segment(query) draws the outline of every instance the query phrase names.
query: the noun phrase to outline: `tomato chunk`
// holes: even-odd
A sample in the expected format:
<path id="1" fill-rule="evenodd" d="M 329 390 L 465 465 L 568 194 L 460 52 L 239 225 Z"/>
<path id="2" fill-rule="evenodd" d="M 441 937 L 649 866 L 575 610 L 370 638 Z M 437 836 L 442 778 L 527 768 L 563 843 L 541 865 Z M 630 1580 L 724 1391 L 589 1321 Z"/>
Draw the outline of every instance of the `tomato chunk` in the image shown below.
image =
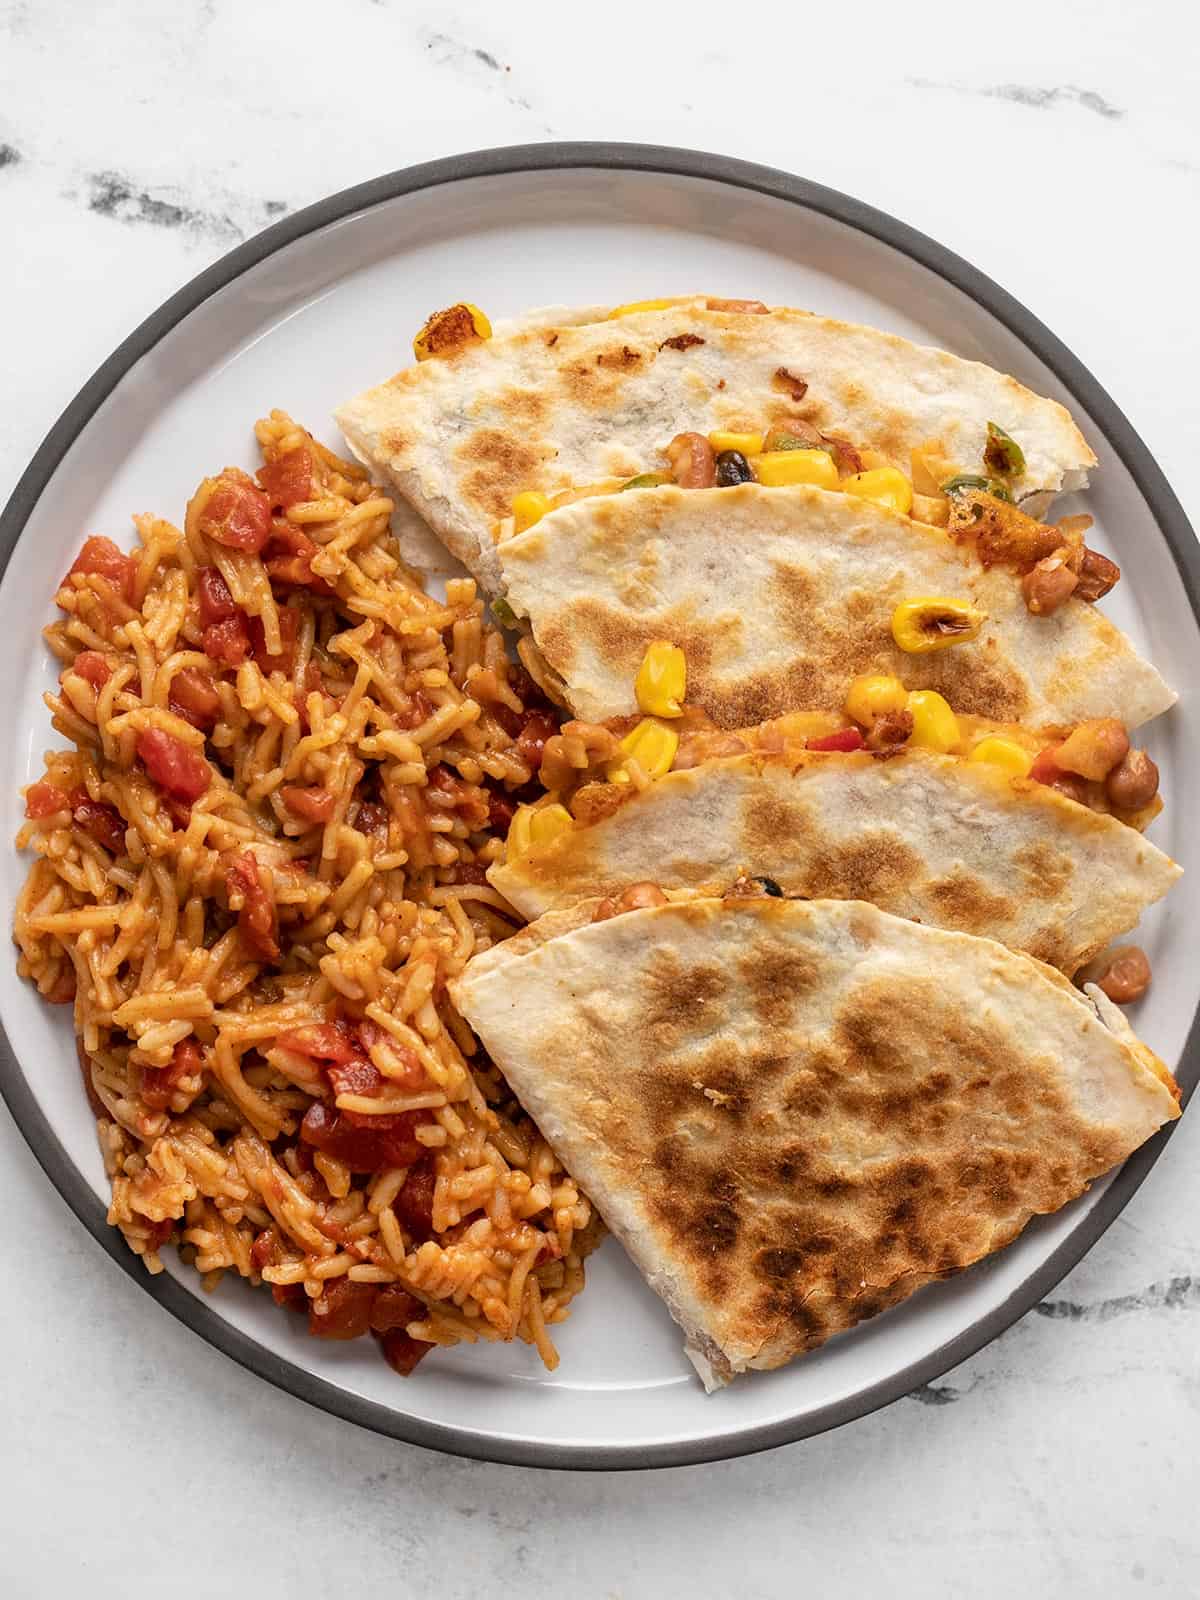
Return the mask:
<path id="1" fill-rule="evenodd" d="M 324 823 L 332 814 L 336 806 L 336 795 L 322 787 L 307 788 L 295 786 L 283 786 L 280 791 L 284 805 L 293 815 L 302 820 L 314 823 Z"/>
<path id="2" fill-rule="evenodd" d="M 370 1314 L 370 1327 L 373 1332 L 380 1334 L 403 1328 L 408 1322 L 422 1318 L 425 1314 L 425 1308 L 420 1300 L 396 1283 L 380 1286 Z"/>
<path id="3" fill-rule="evenodd" d="M 69 798 L 73 819 L 77 826 L 102 846 L 114 854 L 124 854 L 126 825 L 118 810 L 110 804 L 93 801 L 85 788 L 81 787 L 71 792 Z"/>
<path id="4" fill-rule="evenodd" d="M 103 655 L 96 651 L 86 650 L 79 653 L 69 669 L 83 678 L 98 690 L 104 686 L 111 676 L 111 669 Z"/>
<path id="5" fill-rule="evenodd" d="M 169 703 L 171 710 L 194 727 L 206 732 L 212 729 L 219 717 L 221 706 L 220 696 L 210 674 L 199 667 L 188 667 L 180 670 L 172 680 Z"/>
<path id="6" fill-rule="evenodd" d="M 418 1364 L 435 1346 L 430 1343 L 413 1338 L 402 1329 L 395 1329 L 382 1334 L 379 1341 L 385 1360 L 399 1375 L 406 1376 L 411 1374 Z"/>
<path id="7" fill-rule="evenodd" d="M 393 1208 L 410 1233 L 424 1239 L 433 1233 L 432 1213 L 436 1179 L 432 1155 L 426 1152 L 418 1164 L 412 1166 L 402 1187 L 393 1203 Z"/>
<path id="8" fill-rule="evenodd" d="M 237 913 L 239 930 L 253 953 L 266 961 L 277 960 L 280 953 L 277 935 L 277 913 L 275 904 L 262 882 L 256 857 L 245 851 L 230 863 L 226 870 L 227 893 L 242 895 L 242 904 Z"/>
<path id="9" fill-rule="evenodd" d="M 389 1082 L 399 1089 L 413 1091 L 428 1087 L 429 1081 L 424 1067 L 415 1052 L 406 1044 L 389 1034 L 368 1017 L 358 1024 L 357 1033 L 364 1049 L 368 1052 L 377 1047 L 381 1046 L 393 1067 L 401 1070 L 397 1073 L 389 1074 Z"/>
<path id="10" fill-rule="evenodd" d="M 309 1303 L 309 1333 L 317 1337 L 340 1340 L 351 1340 L 364 1334 L 369 1330 L 371 1311 L 377 1290 L 374 1284 L 356 1282 L 345 1276 L 328 1281 L 320 1296 Z"/>
<path id="11" fill-rule="evenodd" d="M 527 717 L 516 740 L 517 754 L 534 774 L 539 770 L 547 740 L 558 731 L 558 720 L 548 714 L 535 712 Z"/>
<path id="12" fill-rule="evenodd" d="M 223 665 L 236 668 L 246 660 L 251 651 L 251 643 L 245 617 L 239 612 L 235 617 L 223 620 L 208 626 L 204 631 L 202 644 L 205 655 Z"/>
<path id="13" fill-rule="evenodd" d="M 294 663 L 296 638 L 298 627 L 298 612 L 292 608 L 284 606 L 278 610 L 280 632 L 283 649 L 280 655 L 272 655 L 267 652 L 264 627 L 261 618 L 253 617 L 248 619 L 249 637 L 255 659 L 261 671 L 267 676 L 274 671 L 281 671 L 286 675 L 290 675 Z"/>
<path id="14" fill-rule="evenodd" d="M 208 538 L 226 547 L 253 553 L 260 551 L 267 541 L 271 530 L 271 503 L 268 497 L 249 480 L 224 474 L 219 477 L 199 513 L 198 522 L 199 531 Z"/>
<path id="15" fill-rule="evenodd" d="M 136 562 L 117 547 L 113 541 L 103 536 L 91 536 L 84 543 L 68 575 L 80 574 L 103 577 L 128 603 L 133 597 Z"/>
<path id="16" fill-rule="evenodd" d="M 830 752 L 852 752 L 864 748 L 865 741 L 861 732 L 856 728 L 847 728 L 828 735 L 806 740 L 807 750 Z"/>
<path id="17" fill-rule="evenodd" d="M 313 499 L 313 457 L 307 446 L 300 446 L 279 456 L 275 461 L 264 464 L 256 473 L 259 484 L 268 497 L 273 508 L 286 509 L 292 505 Z"/>
<path id="18" fill-rule="evenodd" d="M 201 755 L 176 737 L 160 729 L 145 729 L 137 738 L 136 750 L 150 777 L 171 797 L 190 805 L 208 790 L 212 779 L 211 769 Z"/>
<path id="19" fill-rule="evenodd" d="M 273 582 L 309 588 L 315 592 L 328 595 L 335 593 L 334 589 L 312 570 L 312 560 L 319 552 L 319 546 L 300 529 L 281 519 L 275 519 L 271 538 L 263 555 L 264 565 Z"/>
<path id="20" fill-rule="evenodd" d="M 178 1083 L 184 1078 L 198 1076 L 203 1069 L 203 1056 L 198 1042 L 192 1037 L 179 1042 L 175 1047 L 171 1062 L 164 1068 L 143 1067 L 141 1096 L 146 1105 L 154 1110 L 167 1110 Z"/>
<path id="21" fill-rule="evenodd" d="M 205 566 L 197 570 L 197 588 L 201 622 L 206 627 L 219 622 L 229 620 L 240 614 L 225 580 L 219 569 L 213 566 Z"/>
<path id="22" fill-rule="evenodd" d="M 28 788 L 25 797 L 25 815 L 28 819 L 39 820 L 56 813 L 69 809 L 70 802 L 66 792 L 45 781 L 39 781 Z"/>
<path id="23" fill-rule="evenodd" d="M 370 1173 L 389 1166 L 410 1166 L 426 1151 L 415 1135 L 416 1128 L 430 1120 L 430 1114 L 423 1110 L 380 1116 L 365 1117 L 343 1112 L 322 1101 L 315 1101 L 305 1115 L 300 1130 L 302 1140 L 345 1164 L 355 1173 Z"/>
<path id="24" fill-rule="evenodd" d="M 335 1096 L 347 1095 L 377 1097 L 385 1085 L 383 1076 L 371 1062 L 362 1057 L 356 1057 L 346 1062 L 329 1065 L 326 1070 Z M 366 1118 L 364 1124 L 368 1129 L 373 1118 Z"/>

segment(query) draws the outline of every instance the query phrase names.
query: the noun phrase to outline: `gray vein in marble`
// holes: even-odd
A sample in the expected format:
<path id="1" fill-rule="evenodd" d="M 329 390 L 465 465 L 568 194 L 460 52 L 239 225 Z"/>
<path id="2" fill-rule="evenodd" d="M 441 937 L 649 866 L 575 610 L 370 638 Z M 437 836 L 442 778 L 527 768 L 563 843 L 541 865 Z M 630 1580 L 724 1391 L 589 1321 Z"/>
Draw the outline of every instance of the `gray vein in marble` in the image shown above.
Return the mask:
<path id="1" fill-rule="evenodd" d="M 1181 1274 L 1133 1293 L 1113 1297 L 1087 1304 L 1064 1299 L 1043 1301 L 1033 1308 L 1036 1315 L 1056 1320 L 1105 1322 L 1138 1311 L 1194 1309 L 1200 1307 L 1200 1278 Z"/>
<path id="2" fill-rule="evenodd" d="M 1012 83 L 986 86 L 978 86 L 911 76 L 907 81 L 916 87 L 937 89 L 989 98 L 1001 99 L 1032 109 L 1047 110 L 1064 103 L 1074 103 L 1108 120 L 1120 120 L 1128 114 L 1123 108 L 1117 107 L 1096 91 L 1073 85 L 1047 87 Z"/>
<path id="3" fill-rule="evenodd" d="M 511 67 L 502 66 L 498 59 L 489 51 L 462 42 L 442 32 L 425 30 L 425 46 L 436 64 L 458 70 L 473 71 L 476 62 L 489 72 L 502 75 L 511 73 Z M 504 89 L 504 100 L 511 106 L 524 110 L 532 110 L 532 104 L 528 99 Z"/>
<path id="4" fill-rule="evenodd" d="M 18 164 L 24 159 L 22 153 L 12 144 L 5 142 L 0 142 L 0 170 Z"/>
<path id="5" fill-rule="evenodd" d="M 84 200 L 88 210 L 97 215 L 128 225 L 145 225 L 228 242 L 244 239 L 268 220 L 274 220 L 288 211 L 288 204 L 280 200 L 268 200 L 249 204 L 232 200 L 228 210 L 216 210 L 193 204 L 178 190 L 171 188 L 153 192 L 118 172 L 107 170 L 86 175 Z M 237 211 L 247 211 L 247 215 L 239 217 Z"/>

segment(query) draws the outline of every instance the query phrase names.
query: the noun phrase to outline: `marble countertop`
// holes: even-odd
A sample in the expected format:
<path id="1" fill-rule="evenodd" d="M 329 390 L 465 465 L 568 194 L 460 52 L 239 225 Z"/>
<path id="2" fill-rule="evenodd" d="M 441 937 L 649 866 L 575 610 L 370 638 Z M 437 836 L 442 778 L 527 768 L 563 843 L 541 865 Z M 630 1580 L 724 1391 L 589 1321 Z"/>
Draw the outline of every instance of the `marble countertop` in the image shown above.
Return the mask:
<path id="1" fill-rule="evenodd" d="M 1200 364 L 1200 323 L 1194 314 L 1200 148 L 1197 12 L 1179 7 L 1162 30 L 1120 0 L 894 7 L 864 0 L 852 15 L 770 10 L 750 29 L 709 0 L 680 9 L 610 0 L 599 15 L 582 8 L 372 0 L 188 0 L 85 8 L 66 0 L 0 0 L 0 325 L 8 403 L 0 408 L 0 499 L 79 384 L 142 316 L 224 250 L 286 212 L 377 173 L 462 149 L 554 138 L 629 139 L 706 148 L 791 169 L 892 211 L 977 263 L 1041 316 L 1117 396 L 1199 521 L 1200 414 L 1192 383 Z M 0 1109 L 0 1262 L 8 1305 L 0 1323 L 0 1589 L 7 1597 L 225 1595 L 244 1581 L 258 1598 L 382 1591 L 488 1595 L 531 1584 L 582 1600 L 729 1592 L 754 1600 L 813 1588 L 840 1597 L 885 1585 L 895 1595 L 1193 1595 L 1200 1589 L 1197 1442 L 1200 1413 L 1200 1135 L 1187 1122 L 1124 1215 L 1049 1300 L 985 1351 L 932 1386 L 847 1429 L 757 1458 L 655 1475 L 554 1475 L 441 1458 L 368 1435 L 268 1388 L 163 1314 L 103 1257 L 70 1215 Z"/>

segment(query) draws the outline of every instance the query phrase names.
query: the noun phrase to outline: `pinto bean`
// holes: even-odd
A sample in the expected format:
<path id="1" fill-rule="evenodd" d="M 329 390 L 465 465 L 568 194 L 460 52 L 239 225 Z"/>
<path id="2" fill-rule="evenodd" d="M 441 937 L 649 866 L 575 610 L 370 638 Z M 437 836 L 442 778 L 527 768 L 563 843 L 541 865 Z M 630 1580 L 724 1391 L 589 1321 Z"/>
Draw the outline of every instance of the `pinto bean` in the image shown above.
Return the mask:
<path id="1" fill-rule="evenodd" d="M 1088 602 L 1093 602 L 1108 593 L 1120 578 L 1120 567 L 1108 558 L 1085 547 L 1080 567 L 1078 584 L 1075 591 L 1077 597 Z"/>
<path id="2" fill-rule="evenodd" d="M 1099 971 L 1092 980 L 1112 1002 L 1123 1005 L 1134 1002 L 1144 995 L 1151 983 L 1151 967 L 1145 954 L 1139 947 L 1128 946 L 1115 949 L 1102 959 Z"/>
<path id="3" fill-rule="evenodd" d="M 1159 772 L 1155 763 L 1144 750 L 1130 749 L 1108 774 L 1106 781 L 1106 793 L 1111 804 L 1118 810 L 1133 811 L 1142 809 L 1156 797 L 1159 785 Z"/>
<path id="4" fill-rule="evenodd" d="M 1021 586 L 1027 608 L 1032 615 L 1038 616 L 1054 614 L 1075 591 L 1079 582 L 1078 576 L 1068 564 L 1068 551 L 1062 549 L 1041 560 L 1021 579 Z"/>
<path id="5" fill-rule="evenodd" d="M 693 432 L 678 434 L 667 447 L 665 454 L 673 477 L 677 485 L 683 488 L 713 487 L 716 483 L 715 457 L 711 444 L 703 435 Z"/>

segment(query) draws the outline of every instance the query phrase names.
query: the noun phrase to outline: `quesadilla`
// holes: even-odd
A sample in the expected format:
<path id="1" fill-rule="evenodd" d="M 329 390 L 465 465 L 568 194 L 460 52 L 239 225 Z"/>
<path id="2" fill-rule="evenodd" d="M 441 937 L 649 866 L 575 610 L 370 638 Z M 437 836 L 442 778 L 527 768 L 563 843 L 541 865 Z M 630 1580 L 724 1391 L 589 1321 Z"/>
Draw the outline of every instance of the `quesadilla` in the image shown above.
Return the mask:
<path id="1" fill-rule="evenodd" d="M 753 752 L 670 772 L 592 824 L 576 827 L 488 869 L 489 882 L 529 920 L 647 879 L 663 888 L 722 894 L 742 875 L 769 880 L 786 896 L 870 900 L 886 911 L 936 926 L 991 937 L 1071 974 L 1135 924 L 1144 909 L 1167 893 L 1181 869 L 1131 826 L 1095 811 L 1030 778 L 1013 778 L 998 767 L 914 748 L 880 761 L 868 753 L 842 754 L 791 749 L 772 754 Z"/>
<path id="2" fill-rule="evenodd" d="M 685 1332 L 687 1352 L 710 1389 L 751 1368 L 772 1369 L 1011 1242 L 1034 1216 L 1058 1210 L 1178 1114 L 1172 1078 L 1098 989 L 1079 994 L 1058 974 L 989 940 L 922 927 L 859 902 L 706 899 L 648 907 L 594 922 L 588 906 L 550 916 L 474 959 L 450 989 L 455 1002 L 542 1131 Z"/>
<path id="3" fill-rule="evenodd" d="M 575 716 L 596 722 L 636 711 L 633 683 L 648 642 L 663 637 L 682 647 L 687 658 L 689 699 L 721 727 L 744 726 L 798 708 L 840 710 L 854 675 L 873 672 L 897 673 L 909 688 L 936 688 L 958 711 L 1046 730 L 1092 717 L 1117 716 L 1132 728 L 1170 707 L 1176 696 L 1121 632 L 1092 605 L 1071 595 L 1050 614 L 1033 615 L 1013 572 L 999 564 L 986 566 L 974 541 L 916 523 L 869 501 L 805 486 L 775 489 L 748 485 L 698 494 L 668 486 L 576 501 L 498 546 L 506 602 L 531 628 L 534 642 Z M 974 636 L 925 653 L 899 648 L 893 627 L 898 605 L 919 597 L 951 597 L 981 618 Z"/>
<path id="4" fill-rule="evenodd" d="M 834 481 L 885 468 L 904 476 L 910 504 L 914 485 L 936 499 L 948 482 L 987 483 L 1038 514 L 1054 494 L 1082 487 L 1096 459 L 1065 409 L 993 369 L 871 329 L 796 310 L 695 297 L 626 308 L 536 312 L 492 328 L 477 308 L 459 305 L 430 319 L 417 344 L 427 358 L 341 406 L 336 418 L 353 452 L 418 511 L 454 556 L 494 595 L 502 584 L 494 545 L 519 493 L 547 497 L 599 492 L 665 469 L 690 487 L 715 480 L 715 454 L 738 456 L 737 474 L 792 482 L 798 465 L 766 460 L 798 446 Z M 673 440 L 696 441 L 697 459 L 667 458 Z"/>

